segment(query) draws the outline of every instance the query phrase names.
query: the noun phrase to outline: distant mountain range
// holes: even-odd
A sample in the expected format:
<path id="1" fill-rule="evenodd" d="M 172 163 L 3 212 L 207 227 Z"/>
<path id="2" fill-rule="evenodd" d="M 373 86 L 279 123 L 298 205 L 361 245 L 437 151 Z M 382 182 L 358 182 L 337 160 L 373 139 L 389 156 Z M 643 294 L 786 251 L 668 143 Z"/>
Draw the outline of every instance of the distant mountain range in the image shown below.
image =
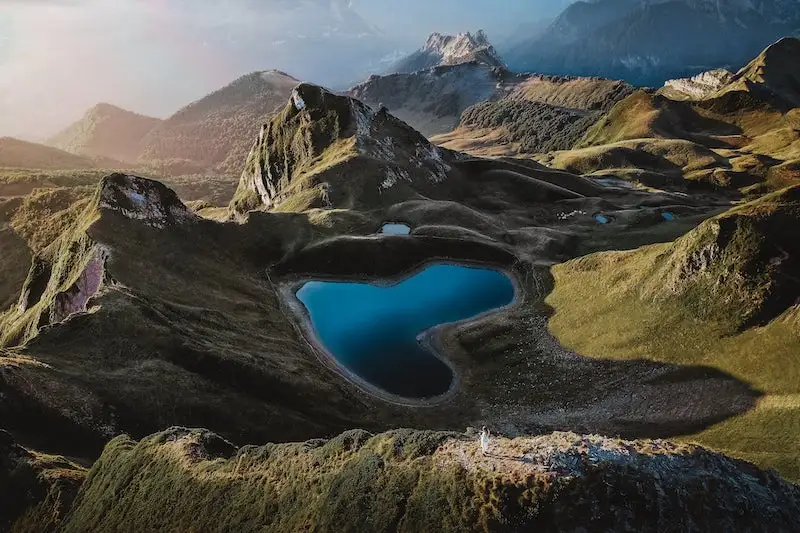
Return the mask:
<path id="1" fill-rule="evenodd" d="M 800 0 L 598 0 L 593 2 L 580 1 L 570 5 L 544 32 L 535 32 L 529 39 L 518 39 L 513 47 L 502 52 L 512 70 L 541 72 L 551 74 L 595 76 L 623 79 L 638 85 L 659 86 L 667 79 L 688 76 L 707 70 L 723 67 L 736 70 L 765 47 L 781 37 L 800 33 Z"/>
<path id="2" fill-rule="evenodd" d="M 146 117 L 106 104 L 99 104 L 88 111 L 81 120 L 70 126 L 49 140 L 49 145 L 78 156 L 110 158 L 155 169 L 167 175 L 190 174 L 213 170 L 223 174 L 238 175 L 257 131 L 288 98 L 292 89 L 300 82 L 288 74 L 275 70 L 249 73 L 220 89 L 184 107 L 165 120 Z"/>

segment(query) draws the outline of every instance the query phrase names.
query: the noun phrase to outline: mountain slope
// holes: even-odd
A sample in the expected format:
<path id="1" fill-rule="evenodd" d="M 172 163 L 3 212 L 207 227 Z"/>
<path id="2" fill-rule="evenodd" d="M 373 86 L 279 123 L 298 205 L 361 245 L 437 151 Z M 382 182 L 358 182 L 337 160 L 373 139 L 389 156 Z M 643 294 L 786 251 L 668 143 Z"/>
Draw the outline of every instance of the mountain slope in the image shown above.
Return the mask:
<path id="1" fill-rule="evenodd" d="M 475 104 L 463 111 L 457 128 L 450 133 L 432 138 L 439 145 L 480 155 L 513 155 L 521 153 L 534 153 L 570 149 L 601 116 L 634 90 L 631 86 L 623 82 L 598 78 L 583 78 L 531 75 L 518 75 L 507 84 L 504 92 L 498 91 L 493 99 Z"/>
<path id="2" fill-rule="evenodd" d="M 387 205 L 405 199 L 415 191 L 429 191 L 447 180 L 452 156 L 429 144 L 423 136 L 385 111 L 376 112 L 364 104 L 348 97 L 339 97 L 313 85 L 299 85 L 293 96 L 302 102 L 302 108 L 290 103 L 263 128 L 247 162 L 237 194 L 232 204 L 234 211 L 241 214 L 260 205 L 267 207 L 279 206 L 290 200 L 291 210 L 300 211 L 313 207 L 353 207 L 357 205 Z"/>
<path id="3" fill-rule="evenodd" d="M 93 168 L 97 166 L 95 160 L 85 156 L 76 155 L 51 147 L 4 136 L 0 141 L 0 167 L 42 169 L 82 169 Z"/>
<path id="4" fill-rule="evenodd" d="M 661 85 L 666 79 L 686 76 L 715 68 L 738 68 L 770 43 L 800 30 L 800 5 L 796 0 L 744 2 L 733 0 L 718 2 L 702 0 L 674 0 L 663 2 L 641 2 L 626 0 L 602 0 L 598 2 L 578 2 L 568 7 L 544 34 L 519 46 L 506 54 L 510 68 L 560 74 L 595 75 L 623 79 L 639 85 Z"/>
<path id="5" fill-rule="evenodd" d="M 71 125 L 48 140 L 46 144 L 74 154 L 109 158 L 127 162 L 135 162 L 138 156 L 139 144 L 144 136 L 160 124 L 162 120 L 137 114 L 109 104 L 99 104 L 86 112 L 82 119 Z"/>
<path id="6" fill-rule="evenodd" d="M 556 310 L 548 326 L 561 342 L 583 355 L 619 359 L 647 359 L 672 362 L 703 360 L 710 365 L 752 383 L 766 394 L 754 411 L 721 423 L 691 438 L 741 457 L 794 472 L 800 472 L 800 458 L 794 445 L 800 424 L 800 369 L 796 357 L 800 335 L 800 289 L 797 230 L 800 222 L 800 186 L 794 186 L 732 209 L 709 220 L 676 241 L 623 252 L 602 252 L 554 266 L 555 288 L 546 301 Z"/>
<path id="7" fill-rule="evenodd" d="M 423 48 L 396 63 L 388 70 L 388 74 L 397 73 L 404 73 L 408 74 L 433 67 L 475 62 L 493 68 L 506 68 L 502 60 L 484 32 L 480 29 L 474 36 L 468 32 L 453 36 L 436 33 L 431 34 Z"/>
<path id="8" fill-rule="evenodd" d="M 182 160 L 203 168 L 215 168 L 227 174 L 238 174 L 252 142 L 252 137 L 286 99 L 299 80 L 277 70 L 251 73 L 183 108 L 150 131 L 141 141 L 139 160 L 144 163 L 174 160 Z"/>
<path id="9" fill-rule="evenodd" d="M 378 109 L 382 105 L 387 107 L 391 113 L 427 136 L 449 132 L 458 125 L 462 112 L 473 104 L 498 97 L 498 93 L 504 93 L 502 87 L 515 76 L 505 70 L 493 68 L 474 62 L 443 66 L 407 74 L 374 75 L 364 82 L 350 89 L 348 94 Z"/>
<path id="10" fill-rule="evenodd" d="M 689 79 L 670 80 L 658 92 L 638 91 L 618 103 L 588 130 L 572 151 L 539 157 L 539 161 L 557 168 L 601 173 L 607 176 L 626 177 L 655 187 L 675 182 L 675 178 L 709 186 L 736 189 L 755 195 L 782 188 L 800 180 L 800 113 L 797 83 L 800 70 L 793 58 L 800 47 L 800 40 L 788 37 L 770 46 L 736 74 L 721 70 L 710 71 Z M 642 152 L 659 156 L 649 162 Z"/>

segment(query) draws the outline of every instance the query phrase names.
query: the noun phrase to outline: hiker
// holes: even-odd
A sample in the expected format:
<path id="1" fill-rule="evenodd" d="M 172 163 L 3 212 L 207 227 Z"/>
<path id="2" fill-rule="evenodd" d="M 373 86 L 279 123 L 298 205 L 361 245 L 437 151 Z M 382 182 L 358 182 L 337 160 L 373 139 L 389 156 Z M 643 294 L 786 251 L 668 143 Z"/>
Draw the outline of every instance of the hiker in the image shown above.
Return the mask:
<path id="1" fill-rule="evenodd" d="M 480 443 L 483 455 L 487 455 L 488 451 L 489 443 L 489 432 L 485 425 L 483 427 L 480 436 Z"/>

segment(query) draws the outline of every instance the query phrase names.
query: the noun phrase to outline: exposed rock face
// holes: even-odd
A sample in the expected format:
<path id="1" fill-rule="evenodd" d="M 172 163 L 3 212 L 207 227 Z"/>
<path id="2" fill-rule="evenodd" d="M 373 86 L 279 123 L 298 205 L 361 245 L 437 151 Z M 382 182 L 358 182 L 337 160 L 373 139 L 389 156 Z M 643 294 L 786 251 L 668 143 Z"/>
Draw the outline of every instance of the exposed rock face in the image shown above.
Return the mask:
<path id="1" fill-rule="evenodd" d="M 797 68 L 797 58 L 800 54 L 800 39 L 787 37 L 781 39 L 768 47 L 760 54 L 735 74 L 723 69 L 712 70 L 687 79 L 668 80 L 661 92 L 670 98 L 675 99 L 701 100 L 719 97 L 729 92 L 751 92 L 758 98 L 786 108 L 800 107 L 800 73 Z"/>
<path id="2" fill-rule="evenodd" d="M 715 93 L 721 89 L 730 82 L 734 74 L 724 69 L 717 69 L 710 71 L 704 72 L 690 78 L 685 78 L 670 80 L 665 82 L 663 91 L 671 98 L 676 99 L 690 99 L 697 100 L 702 99 Z"/>
<path id="3" fill-rule="evenodd" d="M 131 175 L 117 173 L 104 178 L 100 190 L 99 207 L 121 213 L 125 217 L 141 221 L 153 227 L 162 229 L 169 225 L 176 225 L 192 223 L 197 221 L 198 217 L 182 203 L 174 191 L 159 182 Z"/>
<path id="4" fill-rule="evenodd" d="M 158 528 L 177 530 L 293 531 L 303 527 L 321 531 L 434 531 L 451 532 L 474 531 L 738 531 L 790 532 L 800 519 L 800 488 L 783 481 L 775 474 L 697 447 L 658 441 L 625 441 L 566 433 L 527 438 L 491 440 L 490 456 L 481 456 L 476 440 L 458 434 L 399 430 L 377 435 L 353 430 L 332 439 L 237 449 L 205 430 L 174 428 L 136 443 L 123 436 L 111 442 L 92 471 L 63 531 L 68 533 L 93 530 L 146 531 Z M 171 479 L 153 491 L 154 480 Z M 264 484 L 264 479 L 281 480 Z"/>
<path id="5" fill-rule="evenodd" d="M 87 305 L 90 300 L 99 290 L 104 280 L 105 264 L 110 254 L 103 246 L 97 246 L 94 251 L 94 255 L 90 260 L 74 284 L 66 290 L 57 294 L 51 312 L 51 322 L 60 322 L 73 314 L 87 311 Z"/>
<path id="6" fill-rule="evenodd" d="M 781 39 L 767 48 L 737 73 L 730 85 L 731 90 L 747 89 L 762 97 L 771 97 L 789 108 L 800 107 L 800 70 L 797 66 L 800 55 L 800 39 L 787 37 Z"/>
<path id="7" fill-rule="evenodd" d="M 507 80 L 497 91 L 494 98 L 472 105 L 463 112 L 457 129 L 450 134 L 434 138 L 435 142 L 445 147 L 464 150 L 481 155 L 485 137 L 492 136 L 512 153 L 536 153 L 570 149 L 600 117 L 617 103 L 633 92 L 633 87 L 624 82 L 599 78 L 589 78 L 531 75 L 519 75 Z"/>
<path id="8" fill-rule="evenodd" d="M 767 324 L 800 303 L 800 249 L 795 230 L 800 222 L 800 186 L 794 186 L 768 195 L 709 219 L 673 243 L 661 244 L 632 251 L 606 252 L 581 257 L 558 267 L 559 272 L 593 272 L 600 276 L 617 275 L 626 281 L 618 284 L 618 294 L 627 294 L 623 287 L 632 290 L 642 301 L 653 302 L 660 307 L 677 306 L 694 319 L 701 320 L 723 319 L 740 329 Z"/>
<path id="9" fill-rule="evenodd" d="M 494 68 L 505 68 L 504 63 L 484 32 L 480 30 L 474 35 L 468 32 L 459 34 L 455 36 L 433 33 L 428 39 L 424 47 L 408 57 L 401 60 L 389 69 L 389 73 L 410 73 L 438 66 L 453 65 L 470 62 L 476 62 Z"/>
<path id="10" fill-rule="evenodd" d="M 396 202 L 399 196 L 394 194 L 383 196 L 385 192 L 402 183 L 405 197 L 415 190 L 429 189 L 445 180 L 450 169 L 448 162 L 454 156 L 432 145 L 420 134 L 384 110 L 377 111 L 352 98 L 335 95 L 317 86 L 301 84 L 286 107 L 262 129 L 250 155 L 232 206 L 238 214 L 258 206 L 275 207 L 292 199 L 304 202 L 304 207 L 350 207 L 364 197 L 379 203 Z"/>

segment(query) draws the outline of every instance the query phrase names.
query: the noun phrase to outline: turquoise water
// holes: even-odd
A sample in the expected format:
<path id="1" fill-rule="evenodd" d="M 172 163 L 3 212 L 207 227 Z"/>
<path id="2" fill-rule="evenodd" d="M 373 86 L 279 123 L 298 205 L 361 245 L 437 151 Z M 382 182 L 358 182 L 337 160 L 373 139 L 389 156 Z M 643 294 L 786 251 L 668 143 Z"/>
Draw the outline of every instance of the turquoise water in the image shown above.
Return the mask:
<path id="1" fill-rule="evenodd" d="M 409 235 L 412 229 L 407 225 L 399 223 L 385 223 L 381 229 L 381 233 L 385 234 L 404 235 Z"/>
<path id="2" fill-rule="evenodd" d="M 308 310 L 314 330 L 318 338 L 339 364 L 370 384 L 392 394 L 411 399 L 433 398 L 447 392 L 454 378 L 451 368 L 418 341 L 420 334 L 436 325 L 467 319 L 511 303 L 516 295 L 513 283 L 505 274 L 497 270 L 448 264 L 433 264 L 392 286 L 363 282 L 307 281 L 297 292 L 297 297 Z"/>

